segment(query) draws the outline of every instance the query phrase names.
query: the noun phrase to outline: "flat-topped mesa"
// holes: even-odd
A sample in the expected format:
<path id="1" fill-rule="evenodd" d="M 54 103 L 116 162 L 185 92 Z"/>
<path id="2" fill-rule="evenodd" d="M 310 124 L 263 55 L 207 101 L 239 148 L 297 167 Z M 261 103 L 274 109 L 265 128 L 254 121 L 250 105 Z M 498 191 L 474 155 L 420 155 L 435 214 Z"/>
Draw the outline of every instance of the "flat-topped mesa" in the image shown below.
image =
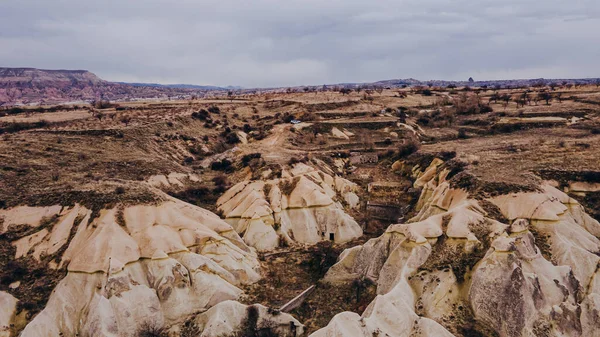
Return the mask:
<path id="1" fill-rule="evenodd" d="M 337 262 L 326 274 L 325 281 L 335 284 L 368 277 L 376 283 L 378 296 L 361 315 L 346 312 L 336 315 L 327 327 L 316 332 L 311 336 L 371 336 L 378 333 L 393 336 L 409 336 L 418 332 L 423 336 L 441 336 L 462 335 L 471 332 L 485 335 L 496 334 L 500 336 L 598 336 L 600 324 L 597 319 L 600 302 L 600 284 L 598 272 L 600 245 L 600 224 L 586 213 L 581 205 L 564 193 L 545 183 L 535 191 L 504 194 L 488 197 L 474 196 L 447 180 L 449 171 L 442 161 L 434 160 L 427 168 L 412 170 L 416 186 L 422 189 L 416 216 L 407 223 L 390 226 L 383 235 L 364 244 L 344 251 Z"/>
<path id="2" fill-rule="evenodd" d="M 343 203 L 350 208 L 356 208 L 359 202 L 356 185 L 346 179 L 323 172 L 302 163 L 297 163 L 289 170 L 283 170 L 281 178 L 266 180 L 243 181 L 230 188 L 217 202 L 218 210 L 224 215 L 225 219 L 242 237 L 245 242 L 259 251 L 267 251 L 278 247 L 283 240 L 288 244 L 314 244 L 323 240 L 330 240 L 340 244 L 362 236 L 362 229 L 353 218 L 344 211 Z"/>
<path id="3" fill-rule="evenodd" d="M 94 74 L 85 70 L 49 70 L 30 68 L 4 68 L 0 67 L 0 83 L 37 83 L 44 84 L 49 83 L 53 84 L 57 83 L 80 82 L 87 82 L 96 83 L 105 82 Z"/>
<path id="4" fill-rule="evenodd" d="M 133 336 L 148 322 L 159 327 L 172 327 L 186 320 L 192 315 L 205 310 L 223 301 L 237 299 L 242 292 L 238 286 L 255 282 L 260 278 L 257 256 L 243 241 L 230 225 L 211 212 L 172 198 L 165 197 L 165 201 L 152 205 L 122 206 L 93 212 L 80 205 L 68 206 L 32 207 L 22 206 L 0 211 L 0 234 L 26 233 L 10 243 L 14 250 L 14 259 L 31 258 L 32 263 L 49 263 L 46 268 L 55 269 L 66 268 L 68 272 L 52 292 L 45 307 L 22 331 L 21 336 Z"/>

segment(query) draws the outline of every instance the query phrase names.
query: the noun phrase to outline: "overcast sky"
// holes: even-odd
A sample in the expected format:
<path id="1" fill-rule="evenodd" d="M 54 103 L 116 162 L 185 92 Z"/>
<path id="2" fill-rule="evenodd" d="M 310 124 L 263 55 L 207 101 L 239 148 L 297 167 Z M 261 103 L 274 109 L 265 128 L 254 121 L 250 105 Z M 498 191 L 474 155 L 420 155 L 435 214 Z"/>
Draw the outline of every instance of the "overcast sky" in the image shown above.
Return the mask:
<path id="1" fill-rule="evenodd" d="M 121 0 L 0 0 L 0 67 L 30 67 L 50 69 L 87 69 L 107 80 L 115 81 L 228 85 L 259 87 L 370 81 L 399 78 L 466 80 L 470 75 L 477 80 L 486 79 L 600 77 L 600 1 L 554 0 L 362 0 Z"/>

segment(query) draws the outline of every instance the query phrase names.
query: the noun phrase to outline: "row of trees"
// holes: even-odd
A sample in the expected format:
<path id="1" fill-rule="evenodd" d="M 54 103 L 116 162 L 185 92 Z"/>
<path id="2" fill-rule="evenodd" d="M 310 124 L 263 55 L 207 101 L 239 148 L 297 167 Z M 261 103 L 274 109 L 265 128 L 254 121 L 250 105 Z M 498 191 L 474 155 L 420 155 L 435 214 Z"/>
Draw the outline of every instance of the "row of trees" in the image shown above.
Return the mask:
<path id="1" fill-rule="evenodd" d="M 370 95 L 376 92 L 379 94 L 381 94 L 385 88 L 383 86 L 373 85 L 347 86 L 330 86 L 324 85 L 321 87 L 310 87 L 308 86 L 301 89 L 297 88 L 287 88 L 285 93 L 289 93 L 306 92 L 306 93 L 313 92 L 337 92 L 342 93 L 344 96 L 353 92 L 359 93 L 364 92 Z"/>
<path id="2" fill-rule="evenodd" d="M 365 85 L 355 86 L 331 86 L 323 85 L 322 87 L 312 86 L 308 86 L 301 88 L 287 88 L 285 92 L 289 93 L 306 92 L 325 92 L 329 91 L 342 93 L 343 95 L 347 95 L 353 92 L 359 93 L 363 92 L 370 96 L 375 92 L 381 94 L 384 89 L 391 89 L 378 85 Z M 581 83 L 572 83 L 567 81 L 547 83 L 543 80 L 529 85 L 503 86 L 499 84 L 492 86 L 483 85 L 479 87 L 472 88 L 466 85 L 462 90 L 467 91 L 473 91 L 477 92 L 491 90 L 497 91 L 503 89 L 527 89 L 531 87 L 536 88 L 542 88 L 546 87 L 554 92 L 557 88 L 562 87 L 569 89 L 573 87 L 579 87 L 585 85 Z M 450 89 L 451 90 L 457 89 L 456 84 L 450 84 L 446 87 L 435 87 L 433 82 L 429 82 L 424 85 L 420 85 L 410 86 L 411 92 L 420 94 L 430 92 Z M 593 83 L 600 88 L 600 79 Z M 401 88 L 407 88 L 409 85 L 402 85 Z M 233 96 L 231 91 L 228 94 L 229 97 Z"/>
<path id="3" fill-rule="evenodd" d="M 548 106 L 552 100 L 555 99 L 562 103 L 563 98 L 561 93 L 552 93 L 548 91 L 532 92 L 528 92 L 526 91 L 515 95 L 510 95 L 509 93 L 505 93 L 501 94 L 497 92 L 494 93 L 490 96 L 489 101 L 490 102 L 498 103 L 498 101 L 504 102 L 505 107 L 512 101 L 516 102 L 518 108 L 520 106 L 531 105 L 532 101 L 536 106 L 541 101 L 545 101 Z"/>
<path id="4" fill-rule="evenodd" d="M 517 90 L 519 89 L 524 90 L 522 89 L 537 88 L 535 89 L 547 88 L 554 92 L 558 88 L 563 88 L 570 89 L 574 87 L 577 88 L 587 85 L 593 84 L 597 87 L 600 87 L 600 79 L 590 83 L 583 83 L 563 81 L 560 83 L 555 82 L 547 83 L 543 81 L 534 82 L 533 84 L 529 85 L 510 85 L 504 86 L 497 84 L 492 86 L 484 85 L 477 87 L 473 87 L 467 86 L 463 87 L 463 90 L 468 91 L 476 91 L 474 92 L 492 90 L 496 91 L 504 89 L 513 89 Z M 443 91 L 448 89 L 453 90 L 459 88 L 454 84 L 450 84 L 446 86 L 446 88 L 439 87 L 435 87 L 431 82 L 426 85 L 432 90 L 441 90 Z M 422 88 L 425 86 L 415 86 L 414 88 Z"/>

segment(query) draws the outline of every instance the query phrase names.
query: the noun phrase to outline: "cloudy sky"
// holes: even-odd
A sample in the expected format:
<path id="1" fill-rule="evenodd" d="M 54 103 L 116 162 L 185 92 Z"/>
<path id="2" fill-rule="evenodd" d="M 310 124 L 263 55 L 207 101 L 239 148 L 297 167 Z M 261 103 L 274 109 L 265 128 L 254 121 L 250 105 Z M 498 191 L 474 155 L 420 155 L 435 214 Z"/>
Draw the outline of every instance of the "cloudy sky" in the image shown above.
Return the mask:
<path id="1" fill-rule="evenodd" d="M 50 69 L 87 69 L 105 79 L 114 81 L 232 85 L 258 87 L 371 81 L 400 78 L 464 80 L 470 76 L 481 79 L 600 77 L 600 1 L 596 0 L 362 0 L 93 0 L 0 0 L 0 67 L 32 67 Z"/>

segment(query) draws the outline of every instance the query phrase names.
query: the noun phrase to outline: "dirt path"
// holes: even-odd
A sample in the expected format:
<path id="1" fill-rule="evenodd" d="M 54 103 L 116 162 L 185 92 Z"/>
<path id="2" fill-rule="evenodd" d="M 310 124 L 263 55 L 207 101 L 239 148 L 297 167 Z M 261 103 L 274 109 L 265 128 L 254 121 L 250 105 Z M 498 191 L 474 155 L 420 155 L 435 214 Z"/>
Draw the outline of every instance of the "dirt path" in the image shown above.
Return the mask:
<path id="1" fill-rule="evenodd" d="M 288 148 L 286 133 L 289 132 L 289 124 L 280 124 L 274 126 L 269 136 L 261 141 L 253 142 L 239 146 L 239 147 L 243 154 L 256 153 L 261 153 L 263 158 L 267 161 L 282 164 L 288 161 L 290 157 L 304 154 L 308 151 L 297 150 Z"/>

